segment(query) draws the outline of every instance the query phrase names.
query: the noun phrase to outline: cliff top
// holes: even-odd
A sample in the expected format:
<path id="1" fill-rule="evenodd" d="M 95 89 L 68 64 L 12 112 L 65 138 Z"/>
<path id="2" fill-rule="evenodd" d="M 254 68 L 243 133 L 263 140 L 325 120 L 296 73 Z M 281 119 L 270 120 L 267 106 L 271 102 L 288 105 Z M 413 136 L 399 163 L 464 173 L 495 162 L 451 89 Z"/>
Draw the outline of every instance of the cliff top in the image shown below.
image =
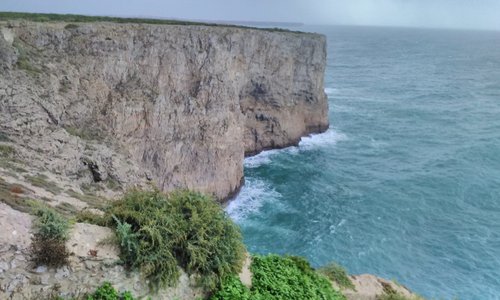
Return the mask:
<path id="1" fill-rule="evenodd" d="M 301 31 L 296 31 L 280 28 L 263 28 L 230 24 L 226 24 L 180 20 L 164 19 L 142 18 L 131 18 L 102 16 L 94 16 L 70 14 L 24 13 L 26 12 L 0 12 L 0 21 L 18 20 L 22 20 L 36 22 L 57 22 L 80 23 L 85 23 L 106 22 L 122 24 L 139 24 L 162 25 L 173 25 L 196 26 L 223 27 L 258 30 L 274 32 L 279 32 L 301 34 L 315 34 Z"/>

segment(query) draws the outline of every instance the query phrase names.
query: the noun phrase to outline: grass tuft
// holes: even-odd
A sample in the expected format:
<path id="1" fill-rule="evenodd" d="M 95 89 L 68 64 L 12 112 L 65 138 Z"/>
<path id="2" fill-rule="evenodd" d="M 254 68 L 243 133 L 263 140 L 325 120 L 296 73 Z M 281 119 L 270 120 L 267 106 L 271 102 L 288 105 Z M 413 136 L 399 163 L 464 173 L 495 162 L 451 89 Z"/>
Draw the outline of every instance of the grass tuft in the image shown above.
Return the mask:
<path id="1" fill-rule="evenodd" d="M 104 215 L 100 215 L 91 211 L 87 209 L 85 209 L 77 213 L 75 218 L 76 222 L 87 223 L 96 225 L 101 226 L 105 226 L 111 223 L 110 219 L 106 216 Z"/>
<path id="2" fill-rule="evenodd" d="M 317 271 L 321 274 L 322 274 L 334 282 L 341 288 L 352 289 L 354 291 L 355 287 L 344 268 L 336 263 L 330 263 L 325 266 L 318 269 Z"/>
<path id="3" fill-rule="evenodd" d="M 13 45 L 17 50 L 18 54 L 17 61 L 17 67 L 25 71 L 29 74 L 34 75 L 41 73 L 40 69 L 34 66 L 31 60 L 35 56 L 35 52 L 32 50 L 23 42 L 18 38 L 17 38 L 15 39 L 14 40 Z"/>
<path id="4" fill-rule="evenodd" d="M 5 157 L 11 157 L 14 153 L 15 155 L 15 150 L 12 146 L 8 145 L 6 145 L 0 144 L 0 156 Z"/>
<path id="5" fill-rule="evenodd" d="M 31 213 L 33 205 L 33 200 L 23 197 L 19 194 L 13 192 L 12 190 L 16 187 L 24 188 L 22 186 L 9 184 L 0 177 L 0 201 L 10 206 L 14 209 L 22 212 Z"/>
<path id="6" fill-rule="evenodd" d="M 49 180 L 47 176 L 43 174 L 39 174 L 34 176 L 28 175 L 25 176 L 26 180 L 32 184 L 34 186 L 42 188 L 50 192 L 55 195 L 57 195 L 61 193 L 62 189 L 57 186 L 57 184 Z"/>
<path id="7" fill-rule="evenodd" d="M 83 140 L 92 141 L 92 140 L 99 141 L 103 141 L 105 137 L 103 132 L 94 128 L 92 128 L 85 126 L 80 127 L 70 126 L 65 126 L 64 128 L 69 134 L 80 138 Z"/>
<path id="8" fill-rule="evenodd" d="M 424 300 L 423 298 L 417 295 L 410 297 L 405 296 L 399 293 L 389 284 L 382 282 L 384 293 L 384 294 L 377 297 L 377 300 Z"/>
<path id="9" fill-rule="evenodd" d="M 107 204 L 107 200 L 103 197 L 99 196 L 96 194 L 92 192 L 85 190 L 84 189 L 85 194 L 82 194 L 77 192 L 72 189 L 66 190 L 66 194 L 83 202 L 87 203 L 90 207 L 95 208 L 101 209 L 105 207 Z"/>

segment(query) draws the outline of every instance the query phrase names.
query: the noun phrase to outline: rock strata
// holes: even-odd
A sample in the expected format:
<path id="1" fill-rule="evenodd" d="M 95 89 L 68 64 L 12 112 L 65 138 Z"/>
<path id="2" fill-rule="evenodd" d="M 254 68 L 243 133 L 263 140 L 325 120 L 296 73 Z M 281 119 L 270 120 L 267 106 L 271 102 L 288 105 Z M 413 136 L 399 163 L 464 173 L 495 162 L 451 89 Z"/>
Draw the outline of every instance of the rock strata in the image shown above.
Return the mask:
<path id="1" fill-rule="evenodd" d="M 254 154 L 265 149 L 285 147 L 297 143 L 301 136 L 328 128 L 327 101 L 323 89 L 323 79 L 326 55 L 324 37 L 316 34 L 265 31 L 252 29 L 200 26 L 95 23 L 36 23 L 21 21 L 2 21 L 0 27 L 0 135 L 9 138 L 0 142 L 15 147 L 15 159 L 37 170 L 52 174 L 64 185 L 78 191 L 78 185 L 112 182 L 122 187 L 145 185 L 151 181 L 165 191 L 180 188 L 188 188 L 211 194 L 222 200 L 235 193 L 242 183 L 244 155 Z"/>

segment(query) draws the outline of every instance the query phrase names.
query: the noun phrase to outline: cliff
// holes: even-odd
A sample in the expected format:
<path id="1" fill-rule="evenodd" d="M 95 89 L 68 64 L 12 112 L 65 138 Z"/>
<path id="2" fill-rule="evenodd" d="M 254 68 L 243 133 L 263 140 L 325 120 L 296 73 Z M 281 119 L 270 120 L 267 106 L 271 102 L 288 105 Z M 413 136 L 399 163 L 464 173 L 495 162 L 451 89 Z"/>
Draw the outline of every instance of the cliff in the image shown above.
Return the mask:
<path id="1" fill-rule="evenodd" d="M 0 136 L 4 147 L 11 147 L 11 159 L 3 162 L 4 178 L 7 182 L 31 182 L 19 173 L 10 177 L 8 170 L 15 167 L 24 169 L 30 178 L 43 176 L 45 181 L 58 182 L 63 191 L 58 195 L 46 195 L 80 208 L 86 205 L 77 199 L 66 201 L 73 192 L 85 193 L 85 187 L 94 184 L 125 188 L 153 181 L 161 189 L 187 188 L 213 194 L 220 199 L 226 199 L 238 190 L 243 181 L 243 157 L 263 150 L 296 144 L 303 135 L 326 130 L 328 125 L 326 97 L 322 89 L 326 55 L 324 37 L 316 34 L 278 32 L 230 27 L 96 23 L 40 23 L 21 21 L 1 21 L 0 27 Z M 42 186 L 31 183 L 28 188 L 35 191 Z"/>

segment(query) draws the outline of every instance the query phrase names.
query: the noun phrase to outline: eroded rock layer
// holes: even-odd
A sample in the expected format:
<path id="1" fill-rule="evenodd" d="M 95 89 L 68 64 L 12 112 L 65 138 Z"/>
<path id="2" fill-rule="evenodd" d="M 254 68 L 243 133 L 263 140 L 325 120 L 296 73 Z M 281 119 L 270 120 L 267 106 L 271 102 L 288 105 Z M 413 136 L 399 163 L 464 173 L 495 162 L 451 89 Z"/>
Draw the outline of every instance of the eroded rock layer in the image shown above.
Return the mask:
<path id="1" fill-rule="evenodd" d="M 0 134 L 15 144 L 16 158 L 42 170 L 73 182 L 112 180 L 126 186 L 155 182 L 161 189 L 188 188 L 214 194 L 219 199 L 227 198 L 240 187 L 243 176 L 243 159 L 245 154 L 254 154 L 265 149 L 283 147 L 297 143 L 302 135 L 325 130 L 328 126 L 326 97 L 323 91 L 323 77 L 325 65 L 325 38 L 321 35 L 221 27 L 94 23 L 82 24 L 10 22 L 0 22 Z"/>

